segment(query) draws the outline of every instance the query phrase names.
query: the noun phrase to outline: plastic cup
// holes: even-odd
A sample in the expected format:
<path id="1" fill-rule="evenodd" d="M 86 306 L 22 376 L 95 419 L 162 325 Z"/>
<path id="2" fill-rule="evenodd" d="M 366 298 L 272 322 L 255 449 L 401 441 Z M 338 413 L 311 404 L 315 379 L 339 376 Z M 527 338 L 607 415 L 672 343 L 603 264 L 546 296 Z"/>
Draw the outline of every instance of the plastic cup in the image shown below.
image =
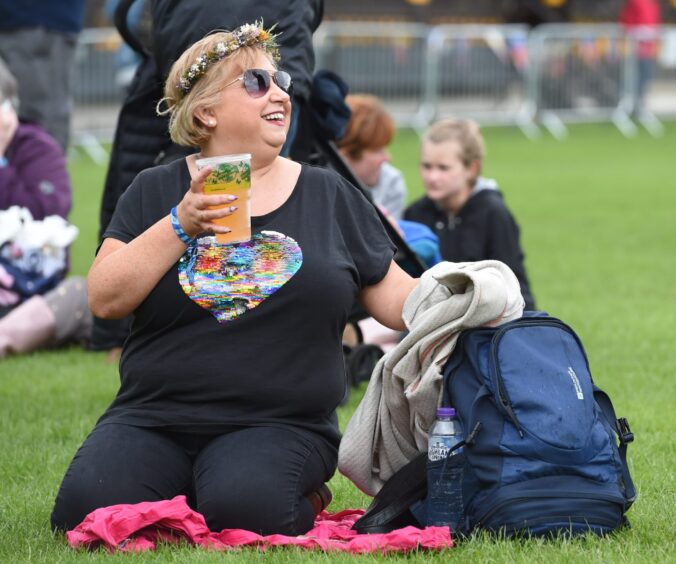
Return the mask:
<path id="1" fill-rule="evenodd" d="M 210 209 L 221 209 L 233 205 L 239 208 L 231 214 L 223 218 L 213 220 L 214 224 L 229 227 L 231 231 L 223 234 L 217 233 L 216 238 L 218 243 L 226 244 L 251 241 L 251 222 L 250 199 L 251 179 L 250 166 L 251 154 L 234 154 L 197 159 L 196 164 L 199 170 L 209 165 L 214 169 L 205 180 L 203 190 L 205 194 L 220 194 L 237 196 L 237 200 L 227 204 L 215 206 L 210 206 Z"/>

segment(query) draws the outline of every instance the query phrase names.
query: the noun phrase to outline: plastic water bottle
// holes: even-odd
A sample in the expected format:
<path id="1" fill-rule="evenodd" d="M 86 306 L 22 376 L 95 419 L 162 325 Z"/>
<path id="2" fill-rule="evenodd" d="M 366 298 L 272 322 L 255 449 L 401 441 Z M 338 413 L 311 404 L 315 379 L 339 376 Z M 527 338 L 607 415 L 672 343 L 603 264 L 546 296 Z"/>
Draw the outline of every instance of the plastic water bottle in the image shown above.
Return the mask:
<path id="1" fill-rule="evenodd" d="M 456 457 L 464 448 L 451 449 L 464 438 L 460 423 L 456 418 L 456 412 L 454 408 L 442 407 L 437 409 L 437 419 L 429 432 L 427 474 L 427 524 L 437 526 L 449 526 L 452 532 L 456 532 L 463 515 L 462 483 L 463 475 L 463 466 Z"/>

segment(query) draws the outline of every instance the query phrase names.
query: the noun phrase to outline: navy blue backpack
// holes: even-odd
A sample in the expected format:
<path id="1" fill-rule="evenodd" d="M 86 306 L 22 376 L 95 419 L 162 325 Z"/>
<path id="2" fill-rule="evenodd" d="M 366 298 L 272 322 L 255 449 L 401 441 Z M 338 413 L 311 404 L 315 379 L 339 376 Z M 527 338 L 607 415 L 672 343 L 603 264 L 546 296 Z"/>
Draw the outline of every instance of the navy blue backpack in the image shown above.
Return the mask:
<path id="1" fill-rule="evenodd" d="M 626 419 L 617 419 L 610 398 L 593 383 L 583 346 L 574 331 L 562 321 L 539 312 L 527 312 L 524 317 L 495 328 L 481 328 L 463 332 L 444 370 L 444 403 L 455 407 L 465 433 L 464 450 L 441 463 L 464 465 L 463 498 L 465 509 L 464 525 L 459 532 L 465 534 L 481 529 L 508 535 L 570 535 L 589 531 L 602 535 L 628 524 L 624 514 L 637 497 L 626 462 L 626 447 L 633 437 Z M 355 529 L 365 532 L 382 532 L 403 524 L 425 524 L 425 454 L 398 471 L 382 489 Z"/>

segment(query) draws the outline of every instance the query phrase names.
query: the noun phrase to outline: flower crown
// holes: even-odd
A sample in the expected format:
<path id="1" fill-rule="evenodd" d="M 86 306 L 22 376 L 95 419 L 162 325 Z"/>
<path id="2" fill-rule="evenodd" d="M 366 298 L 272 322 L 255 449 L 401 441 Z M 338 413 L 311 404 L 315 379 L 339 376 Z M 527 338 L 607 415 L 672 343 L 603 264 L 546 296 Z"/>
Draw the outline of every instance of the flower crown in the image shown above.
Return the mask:
<path id="1" fill-rule="evenodd" d="M 276 24 L 266 31 L 262 26 L 264 24 L 260 21 L 252 24 L 243 24 L 231 32 L 229 40 L 218 42 L 213 49 L 201 54 L 195 61 L 183 74 L 180 78 L 177 87 L 184 95 L 188 94 L 194 85 L 207 71 L 209 66 L 228 56 L 243 46 L 258 46 L 270 54 L 276 63 L 280 60 L 279 48 L 276 39 L 279 35 L 271 33 Z"/>

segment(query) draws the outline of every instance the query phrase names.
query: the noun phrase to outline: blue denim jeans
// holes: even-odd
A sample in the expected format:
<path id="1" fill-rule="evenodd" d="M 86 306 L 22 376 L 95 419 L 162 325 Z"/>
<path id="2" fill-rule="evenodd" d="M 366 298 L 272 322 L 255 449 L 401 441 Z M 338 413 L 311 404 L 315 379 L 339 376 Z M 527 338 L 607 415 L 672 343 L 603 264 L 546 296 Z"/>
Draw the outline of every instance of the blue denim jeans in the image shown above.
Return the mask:
<path id="1" fill-rule="evenodd" d="M 215 532 L 225 528 L 240 528 L 263 534 L 277 533 L 291 535 L 303 534 L 312 528 L 315 515 L 306 495 L 317 490 L 336 470 L 337 451 L 320 437 L 307 432 L 275 427 L 258 427 L 240 428 L 226 433 L 206 435 L 170 432 L 156 429 L 104 422 L 95 428 L 78 451 L 66 473 L 57 496 L 51 519 L 52 529 L 65 531 L 74 528 L 94 509 L 116 504 L 169 499 L 181 494 L 187 495 L 191 507 L 203 514 L 210 529 Z"/>

